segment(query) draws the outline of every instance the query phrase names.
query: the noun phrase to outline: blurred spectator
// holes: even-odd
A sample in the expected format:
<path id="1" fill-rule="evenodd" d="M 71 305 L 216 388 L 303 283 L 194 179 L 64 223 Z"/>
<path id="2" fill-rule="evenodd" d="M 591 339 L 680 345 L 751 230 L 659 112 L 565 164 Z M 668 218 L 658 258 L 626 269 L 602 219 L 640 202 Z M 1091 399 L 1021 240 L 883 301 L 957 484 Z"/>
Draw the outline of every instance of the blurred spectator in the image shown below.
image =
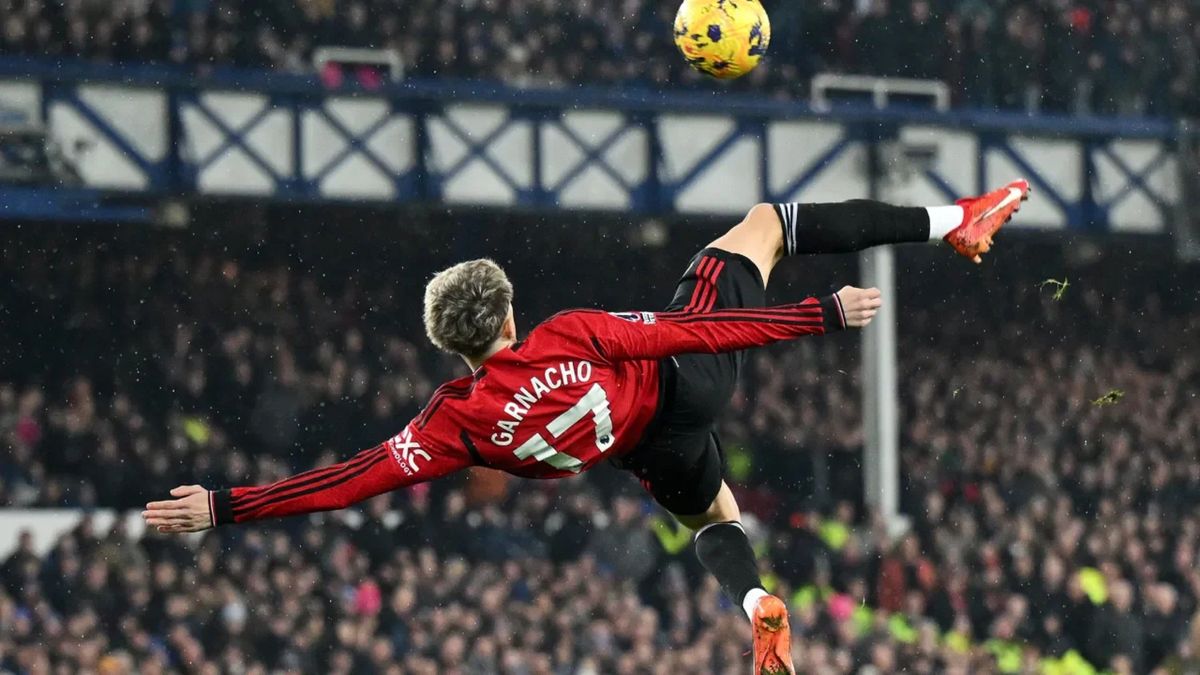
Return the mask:
<path id="1" fill-rule="evenodd" d="M 901 296 L 902 505 L 913 529 L 894 543 L 861 503 L 860 463 L 859 394 L 858 344 L 852 335 L 809 340 L 754 353 L 723 429 L 740 498 L 767 527 L 761 539 L 764 573 L 793 603 L 800 658 L 810 673 L 907 668 L 915 672 L 988 672 L 1000 662 L 1081 657 L 1100 667 L 1149 673 L 1157 664 L 1195 661 L 1188 625 L 1200 595 L 1200 460 L 1197 456 L 1200 302 L 1188 282 L 1196 273 L 1150 245 L 1099 248 L 1095 260 L 1066 262 L 1058 249 L 1007 241 L 982 283 L 942 249 L 900 248 Z M 617 230 L 542 221 L 532 230 L 499 217 L 445 238 L 446 224 L 414 215 L 399 238 L 391 228 L 341 226 L 296 237 L 294 227 L 135 232 L 42 228 L 6 229 L 0 249 L 0 438 L 0 502 L 14 506 L 137 506 L 178 483 L 245 484 L 330 462 L 392 434 L 461 363 L 426 349 L 419 322 L 420 286 L 433 270 L 460 258 L 490 253 L 507 266 L 521 298 L 523 327 L 568 305 L 650 309 L 661 304 L 688 253 L 712 238 L 704 228 L 678 228 L 668 249 L 634 249 Z M 205 660 L 220 667 L 363 673 L 392 662 L 410 672 L 559 670 L 720 672 L 742 661 L 744 623 L 667 529 L 657 529 L 626 477 L 603 467 L 576 481 L 475 487 L 473 475 L 389 495 L 335 517 L 219 531 L 191 551 L 185 540 L 75 534 L 41 557 L 24 544 L 0 569 L 0 654 L 5 668 L 31 670 L 53 661 L 70 670 L 120 668 L 131 659 L 140 673 Z M 770 294 L 782 301 L 854 277 L 839 257 L 779 267 Z M 1056 301 L 1037 282 L 1070 266 L 1071 289 Z M 595 271 L 620 259 L 622 284 Z"/>

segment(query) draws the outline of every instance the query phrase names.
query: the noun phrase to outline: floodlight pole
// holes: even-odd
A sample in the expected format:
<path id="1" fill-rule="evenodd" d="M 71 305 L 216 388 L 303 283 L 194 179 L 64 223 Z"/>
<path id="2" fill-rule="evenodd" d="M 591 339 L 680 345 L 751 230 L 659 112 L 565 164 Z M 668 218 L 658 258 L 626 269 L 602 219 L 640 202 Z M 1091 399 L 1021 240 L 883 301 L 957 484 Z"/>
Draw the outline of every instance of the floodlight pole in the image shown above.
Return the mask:
<path id="1" fill-rule="evenodd" d="M 895 293 L 894 253 L 891 246 L 878 246 L 860 252 L 859 259 L 862 288 L 878 287 L 881 292 L 884 304 L 871 323 L 863 332 L 861 345 L 862 361 L 862 406 L 864 418 L 863 477 L 865 504 L 880 514 L 889 532 L 895 534 L 905 527 L 899 512 L 899 467 L 898 454 L 899 422 L 897 389 L 896 322 L 898 298 Z M 885 172 L 880 151 L 881 138 L 877 137 L 867 143 L 869 195 L 872 199 L 881 199 Z"/>
<path id="2" fill-rule="evenodd" d="M 863 287 L 878 287 L 882 293 L 884 304 L 869 326 L 862 333 L 862 402 L 865 432 L 863 463 L 863 477 L 866 505 L 881 515 L 889 530 L 893 532 L 903 526 L 899 511 L 899 467 L 898 454 L 899 422 L 897 388 L 896 334 L 896 306 L 894 256 L 890 246 L 882 246 L 860 252 L 860 270 Z"/>
<path id="3" fill-rule="evenodd" d="M 1184 262 L 1200 261 L 1200 222 L 1193 215 L 1200 204 L 1200 129 L 1193 123 L 1185 120 L 1178 123 L 1179 172 L 1178 181 L 1181 196 L 1176 207 L 1171 214 L 1171 230 L 1174 236 L 1177 257 Z"/>
<path id="4" fill-rule="evenodd" d="M 863 380 L 862 398 L 865 432 L 863 463 L 864 492 L 866 505 L 881 515 L 891 535 L 895 537 L 907 528 L 907 519 L 899 513 L 899 420 L 897 386 L 896 329 L 898 299 L 895 293 L 894 255 L 891 246 L 880 246 L 860 252 L 861 283 L 863 287 L 879 287 L 885 303 L 864 333 L 862 342 Z M 870 95 L 876 108 L 887 108 L 892 94 L 925 97 L 932 101 L 935 111 L 944 112 L 950 107 L 950 90 L 944 82 L 822 73 L 812 79 L 811 104 L 815 110 L 830 111 L 830 94 L 838 91 Z M 881 152 L 881 144 L 893 136 L 893 130 L 881 126 L 866 140 L 868 194 L 873 200 L 885 199 L 884 189 L 888 174 Z"/>

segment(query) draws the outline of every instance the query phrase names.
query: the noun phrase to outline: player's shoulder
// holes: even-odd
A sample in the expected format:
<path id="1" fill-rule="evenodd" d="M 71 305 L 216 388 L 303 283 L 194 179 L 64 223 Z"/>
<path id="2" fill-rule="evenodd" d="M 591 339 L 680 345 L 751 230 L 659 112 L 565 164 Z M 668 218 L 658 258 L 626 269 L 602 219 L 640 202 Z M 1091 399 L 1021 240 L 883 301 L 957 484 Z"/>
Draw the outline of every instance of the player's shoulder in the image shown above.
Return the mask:
<path id="1" fill-rule="evenodd" d="M 530 333 L 530 337 L 540 334 L 548 333 L 569 335 L 577 331 L 582 326 L 609 313 L 602 310 L 585 308 L 578 308 L 560 311 L 536 326 Z"/>
<path id="2" fill-rule="evenodd" d="M 541 326 L 579 319 L 584 320 L 587 318 L 607 314 L 604 310 L 593 308 L 573 308 L 560 311 L 550 317 L 544 321 L 539 326 Z"/>
<path id="3" fill-rule="evenodd" d="M 573 354 L 579 351 L 588 352 L 588 345 L 599 317 L 608 314 L 602 310 L 592 309 L 569 309 L 557 313 L 539 324 L 528 334 L 521 347 L 535 353 L 546 351 L 557 352 L 565 351 Z"/>
<path id="4" fill-rule="evenodd" d="M 431 400 L 439 396 L 444 396 L 465 390 L 470 390 L 474 385 L 477 379 L 476 374 L 472 374 L 459 377 L 448 381 L 439 386 L 431 397 Z"/>
<path id="5" fill-rule="evenodd" d="M 660 315 L 647 311 L 634 311 L 614 312 L 598 309 L 574 309 L 560 312 L 541 324 L 532 332 L 531 336 L 540 331 L 572 339 L 591 340 L 597 335 L 618 332 L 626 324 L 653 325 L 657 323 Z"/>
<path id="6" fill-rule="evenodd" d="M 449 404 L 452 408 L 454 402 L 469 399 L 476 386 L 477 380 L 476 374 L 472 374 L 451 380 L 438 387 L 430 398 L 426 406 L 417 416 L 412 425 L 419 432 L 425 431 L 439 417 L 437 413 Z"/>

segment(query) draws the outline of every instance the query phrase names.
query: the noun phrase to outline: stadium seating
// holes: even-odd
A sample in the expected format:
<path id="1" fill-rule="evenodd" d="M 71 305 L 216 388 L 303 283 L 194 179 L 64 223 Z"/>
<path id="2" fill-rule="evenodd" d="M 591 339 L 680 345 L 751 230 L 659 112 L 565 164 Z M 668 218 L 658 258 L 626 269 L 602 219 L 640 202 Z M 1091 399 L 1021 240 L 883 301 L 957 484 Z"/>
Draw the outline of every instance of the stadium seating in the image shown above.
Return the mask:
<path id="1" fill-rule="evenodd" d="M 775 590 L 791 598 L 804 672 L 1017 672 L 1027 662 L 1147 673 L 1159 663 L 1191 663 L 1200 645 L 1187 632 L 1200 592 L 1195 562 L 1200 536 L 1200 468 L 1193 439 L 1200 435 L 1200 364 L 1188 348 L 1200 329 L 1200 303 L 1186 289 L 1189 272 L 1155 249 L 1100 248 L 1097 259 L 1066 264 L 1058 248 L 1028 243 L 991 258 L 986 281 L 943 251 L 908 246 L 900 255 L 903 510 L 913 519 L 910 534 L 891 545 L 860 500 L 858 416 L 857 340 L 840 336 L 771 349 L 755 356 L 725 427 L 730 476 L 759 524 L 754 537 Z M 18 551 L 0 569 L 0 670 L 36 670 L 37 663 L 115 673 L 207 668 L 315 672 L 725 672 L 740 665 L 747 628 L 694 563 L 686 540 L 623 475 L 601 468 L 582 481 L 509 485 L 501 502 L 466 479 L 380 498 L 350 514 L 221 531 L 195 542 L 81 528 L 44 555 Z M 415 219 L 405 240 L 349 228 L 294 240 L 288 230 L 132 233 L 38 230 L 6 231 L 0 255 L 0 291 L 6 314 L 45 317 L 46 323 L 0 321 L 0 434 L 13 452 L 0 455 L 0 505 L 135 507 L 181 481 L 220 485 L 271 480 L 384 439 L 414 413 L 435 384 L 462 367 L 425 346 L 417 318 L 422 279 L 447 260 L 490 250 L 487 240 L 449 246 Z M 507 246 L 530 235 L 518 225 L 491 223 L 508 231 L 504 251 L 492 251 L 512 271 L 526 324 L 580 302 L 618 309 L 656 307 L 705 231 L 676 230 L 668 248 L 632 248 L 622 239 L 540 226 L 543 248 Z M 780 300 L 848 280 L 843 260 L 782 266 L 771 291 Z M 614 255 L 630 259 L 619 285 L 587 272 Z M 1070 278 L 1060 299 L 1028 270 L 1049 270 Z"/>
<path id="2" fill-rule="evenodd" d="M 909 527 L 896 538 L 864 504 L 859 338 L 842 334 L 755 352 L 721 428 L 727 470 L 769 590 L 789 601 L 798 671 L 818 675 L 906 673 L 1200 674 L 1200 301 L 1197 263 L 1183 264 L 1139 220 L 1161 200 L 1163 232 L 1187 233 L 1166 211 L 1177 170 L 1187 198 L 1191 154 L 1161 155 L 1137 144 L 1148 116 L 1163 128 L 1200 114 L 1200 0 L 817 0 L 768 2 L 775 38 L 765 66 L 734 82 L 715 83 L 688 68 L 670 40 L 675 3 L 653 0 L 0 0 L 0 78 L 37 74 L 36 95 L 1 110 L 0 187 L 25 189 L 26 216 L 0 215 L 0 533 L 24 517 L 77 521 L 46 547 L 46 531 L 0 543 L 0 673 L 360 673 L 570 675 L 745 672 L 749 626 L 693 556 L 690 534 L 651 502 L 630 477 L 605 465 L 575 481 L 521 481 L 482 469 L 381 497 L 345 511 L 177 537 L 142 532 L 136 510 L 177 484 L 256 484 L 329 463 L 395 434 L 443 380 L 465 374 L 461 361 L 435 352 L 422 334 L 420 289 L 435 269 L 471 256 L 495 257 L 513 276 L 522 330 L 563 308 L 658 309 L 690 255 L 713 237 L 712 220 L 667 220 L 640 228 L 610 214 L 463 209 L 448 204 L 329 205 L 320 190 L 226 203 L 188 192 L 204 180 L 154 182 L 149 193 L 58 194 L 83 182 L 57 146 L 85 107 L 69 105 L 75 85 L 92 81 L 171 82 L 170 101 L 197 82 L 220 88 L 267 79 L 317 101 L 328 87 L 377 88 L 393 73 L 455 91 L 495 97 L 494 82 L 522 88 L 607 87 L 632 98 L 665 90 L 751 93 L 752 97 L 802 101 L 812 76 L 827 72 L 944 80 L 963 119 L 1010 121 L 1011 147 L 1024 143 L 1022 111 L 1057 134 L 1088 116 L 1107 130 L 1080 135 L 1082 170 L 1048 166 L 1067 155 L 1009 153 L 1035 166 L 1070 235 L 1054 241 L 1007 233 L 981 269 L 930 246 L 897 248 L 900 415 L 901 510 Z M 772 277 L 771 299 L 785 301 L 855 281 L 853 257 L 787 260 Z M 313 54 L 324 46 L 343 54 L 388 50 L 387 70 L 313 72 Z M 52 224 L 49 219 L 124 220 L 130 203 L 144 222 L 136 226 Z M 1057 172 L 1078 177 L 1083 207 L 1058 196 Z M 980 148 L 980 175 L 994 175 L 1003 144 Z M 70 145 L 76 151 L 113 138 L 97 132 Z M 190 172 L 185 149 L 170 170 Z M 562 206 L 548 189 L 536 206 Z M 226 143 L 237 153 L 249 126 Z M 436 202 L 441 186 L 418 192 Z"/>
<path id="3" fill-rule="evenodd" d="M 229 67 L 268 67 L 290 72 L 309 71 L 312 50 L 323 45 L 395 49 L 412 77 L 500 79 L 519 86 L 589 83 L 662 88 L 695 87 L 703 81 L 678 58 L 669 39 L 674 4 L 647 0 L 556 2 L 548 0 L 494 0 L 451 4 L 432 0 L 274 1 L 248 4 L 225 0 L 86 3 L 6 0 L 0 4 L 0 55 L 34 55 L 41 60 L 66 59 L 172 64 L 203 74 Z M 733 88 L 772 92 L 781 97 L 803 97 L 812 74 L 826 71 L 941 79 L 951 84 L 959 105 L 1073 113 L 1200 114 L 1198 54 L 1200 8 L 1193 0 L 972 2 L 955 0 L 870 1 L 827 0 L 770 6 L 775 39 L 770 68 L 760 69 Z"/>

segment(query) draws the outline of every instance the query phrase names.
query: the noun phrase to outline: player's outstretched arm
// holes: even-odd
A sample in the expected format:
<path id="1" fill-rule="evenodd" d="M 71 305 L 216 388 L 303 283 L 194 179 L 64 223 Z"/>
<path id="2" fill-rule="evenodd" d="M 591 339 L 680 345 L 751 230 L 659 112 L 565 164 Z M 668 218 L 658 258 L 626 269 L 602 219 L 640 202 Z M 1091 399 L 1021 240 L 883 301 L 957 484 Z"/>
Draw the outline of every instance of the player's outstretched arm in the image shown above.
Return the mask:
<path id="1" fill-rule="evenodd" d="M 662 312 L 630 312 L 615 314 L 594 310 L 583 310 L 564 313 L 547 322 L 547 326 L 574 337 L 588 336 L 599 357 L 610 360 L 653 360 L 686 353 L 715 353 L 741 350 L 810 335 L 820 335 L 847 328 L 860 328 L 869 324 L 883 304 L 879 289 L 863 289 L 847 286 L 836 293 L 822 298 L 809 298 L 799 303 L 763 308 L 739 308 L 700 313 Z"/>
<path id="2" fill-rule="evenodd" d="M 411 424 L 403 433 L 344 462 L 304 472 L 268 485 L 241 487 L 222 490 L 209 490 L 199 485 L 179 486 L 170 491 L 172 499 L 148 503 L 142 514 L 147 525 L 167 533 L 195 532 L 221 525 L 308 513 L 341 509 L 383 493 L 450 474 L 471 465 L 468 454 L 433 451 L 415 438 Z"/>

